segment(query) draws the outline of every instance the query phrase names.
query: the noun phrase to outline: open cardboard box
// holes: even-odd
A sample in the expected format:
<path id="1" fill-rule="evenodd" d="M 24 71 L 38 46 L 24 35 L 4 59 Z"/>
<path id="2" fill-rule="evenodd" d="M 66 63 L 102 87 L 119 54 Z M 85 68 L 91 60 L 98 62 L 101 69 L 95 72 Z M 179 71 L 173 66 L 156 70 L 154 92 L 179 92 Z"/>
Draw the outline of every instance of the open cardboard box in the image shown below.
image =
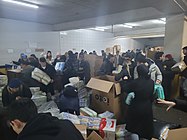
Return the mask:
<path id="1" fill-rule="evenodd" d="M 167 139 L 165 140 L 187 140 L 187 128 L 181 128 L 179 129 L 175 129 L 169 130 Z"/>
<path id="2" fill-rule="evenodd" d="M 98 113 L 102 113 L 106 111 L 109 111 L 114 113 L 115 117 L 118 121 L 121 119 L 123 119 L 122 104 L 121 88 L 119 83 L 115 82 L 114 77 L 115 76 L 110 76 L 106 75 L 106 76 L 97 77 L 95 78 L 91 78 L 87 85 L 87 87 L 92 89 L 93 90 L 92 94 L 91 107 L 93 109 Z"/>
<path id="3" fill-rule="evenodd" d="M 167 136 L 166 140 L 187 140 L 187 128 L 178 128 L 180 129 L 175 129 L 169 130 L 168 134 L 168 138 Z M 158 140 L 154 138 L 153 138 L 152 140 Z"/>

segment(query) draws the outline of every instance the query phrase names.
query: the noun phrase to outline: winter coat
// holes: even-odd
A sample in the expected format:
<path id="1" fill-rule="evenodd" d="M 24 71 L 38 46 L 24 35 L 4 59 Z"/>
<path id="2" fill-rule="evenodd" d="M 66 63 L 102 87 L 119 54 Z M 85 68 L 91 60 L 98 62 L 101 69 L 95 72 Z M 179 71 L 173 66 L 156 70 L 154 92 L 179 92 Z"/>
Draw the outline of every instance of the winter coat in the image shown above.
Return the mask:
<path id="1" fill-rule="evenodd" d="M 149 59 L 146 60 L 149 67 L 149 73 L 151 77 L 151 79 L 155 82 L 157 81 L 155 80 L 160 80 L 162 83 L 162 74 L 160 70 L 156 64 L 155 64 L 153 60 Z M 137 67 L 137 65 L 134 70 L 134 79 L 137 79 L 138 78 Z"/>
<path id="2" fill-rule="evenodd" d="M 131 103 L 128 108 L 127 113 L 127 118 L 126 129 L 131 132 L 134 133 L 138 134 L 141 138 L 144 138 L 151 139 L 153 134 L 153 118 L 152 103 L 154 99 L 153 95 L 154 89 L 154 84 L 153 80 L 149 79 L 145 79 L 145 78 L 140 77 L 136 79 L 127 83 L 126 84 L 125 92 L 128 93 L 134 92 L 135 96 L 135 97 L 131 102 Z"/>
<path id="3" fill-rule="evenodd" d="M 37 114 L 39 115 L 35 117 L 29 121 L 18 136 L 18 139 L 16 140 L 84 140 L 81 134 L 70 121 L 66 120 L 59 120 L 59 119 L 48 114 Z"/>
<path id="4" fill-rule="evenodd" d="M 7 88 L 9 87 L 7 86 L 5 86 L 2 92 L 2 102 L 4 107 L 9 105 L 9 103 L 10 105 L 12 101 L 16 100 L 16 97 L 26 97 L 31 98 L 32 96 L 32 94 L 28 86 L 27 86 L 23 84 L 21 86 L 20 84 L 19 91 L 15 93 L 13 93 L 13 94 L 9 92 Z"/>

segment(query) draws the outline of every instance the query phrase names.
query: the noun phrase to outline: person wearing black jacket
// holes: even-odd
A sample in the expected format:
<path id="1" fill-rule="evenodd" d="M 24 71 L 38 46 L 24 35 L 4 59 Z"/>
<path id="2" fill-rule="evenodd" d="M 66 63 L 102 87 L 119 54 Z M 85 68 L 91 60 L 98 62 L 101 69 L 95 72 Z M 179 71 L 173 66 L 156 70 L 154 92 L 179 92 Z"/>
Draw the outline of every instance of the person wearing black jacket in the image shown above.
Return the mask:
<path id="1" fill-rule="evenodd" d="M 91 77 L 90 70 L 90 66 L 89 62 L 84 59 L 84 54 L 81 54 L 80 52 L 79 57 L 79 63 L 78 72 L 78 76 L 79 76 L 81 80 L 83 80 L 85 84 L 87 84 Z"/>
<path id="2" fill-rule="evenodd" d="M 52 95 L 56 94 L 54 92 L 54 79 L 56 74 L 56 70 L 55 70 L 54 66 L 50 65 L 52 64 L 47 63 L 46 59 L 43 57 L 42 56 L 39 60 L 40 65 L 41 65 L 40 69 L 46 73 L 51 79 L 51 81 L 47 86 L 43 85 L 41 86 L 41 90 L 47 93 L 51 93 L 51 95 Z"/>
<path id="3" fill-rule="evenodd" d="M 114 59 L 113 55 L 108 55 L 107 59 L 105 59 L 105 60 L 101 66 L 99 71 L 96 73 L 99 75 L 112 75 L 112 71 L 116 69 L 115 68 L 113 65 L 114 63 Z"/>
<path id="4" fill-rule="evenodd" d="M 75 54 L 71 51 L 68 51 L 68 58 L 66 60 L 63 71 L 63 75 L 62 86 L 65 87 L 63 86 L 69 83 L 69 78 L 78 76 L 77 71 L 78 73 L 78 66 L 79 62 L 78 64 L 78 59 L 77 59 Z"/>
<path id="5" fill-rule="evenodd" d="M 81 134 L 72 123 L 68 120 L 59 120 L 59 119 L 48 114 L 42 113 L 44 114 L 38 114 L 37 112 L 37 108 L 33 101 L 27 98 L 21 98 L 21 99 L 14 101 L 8 108 L 8 119 L 10 123 L 10 125 L 13 129 L 18 135 L 17 140 L 84 140 L 84 139 Z"/>
<path id="6" fill-rule="evenodd" d="M 164 76 L 162 84 L 163 86 L 166 97 L 166 99 L 170 99 L 171 97 L 172 86 L 172 82 L 174 78 L 175 74 L 176 73 L 171 70 L 172 66 L 173 66 L 177 63 L 176 62 L 173 58 L 171 54 L 167 54 L 166 56 L 165 54 L 165 61 L 161 64 L 163 64 L 163 69 L 164 67 L 163 72 L 163 78 Z"/>
<path id="7" fill-rule="evenodd" d="M 72 114 L 80 115 L 80 108 L 79 103 L 78 92 L 76 88 L 72 86 L 68 86 L 66 87 L 65 87 L 61 94 L 59 96 L 59 100 L 57 102 L 58 107 L 60 110 L 60 112 L 68 112 Z"/>
<path id="8" fill-rule="evenodd" d="M 0 107 L 0 140 L 15 140 L 17 139 L 17 135 L 13 130 L 13 129 L 8 126 L 7 123 L 7 121 L 8 117 L 7 119 L 8 115 L 7 110 L 4 108 Z"/>
<path id="9" fill-rule="evenodd" d="M 182 72 L 181 74 L 182 78 L 181 86 L 182 94 L 187 100 L 187 66 Z M 183 49 L 184 59 L 183 60 L 186 65 L 187 65 L 187 47 L 186 45 Z"/>
<path id="10" fill-rule="evenodd" d="M 134 92 L 135 96 L 135 97 L 131 102 L 131 103 L 128 108 L 127 113 L 127 119 L 126 128 L 129 132 L 133 133 L 138 134 L 139 138 L 145 138 L 149 140 L 152 138 L 153 134 L 153 116 L 152 103 L 154 99 L 153 95 L 154 89 L 154 81 L 149 77 L 151 76 L 147 74 L 149 73 L 149 68 L 143 64 L 141 64 L 137 67 L 138 77 L 138 78 L 129 82 L 126 83 L 124 87 L 125 87 L 124 91 L 127 93 Z"/>
<path id="11" fill-rule="evenodd" d="M 22 97 L 26 97 L 31 98 L 32 96 L 32 94 L 29 88 L 29 87 L 24 84 L 23 84 L 21 80 L 17 78 L 15 78 L 11 80 L 8 84 L 8 85 L 5 86 L 2 92 L 2 102 L 4 107 L 8 106 L 12 102 L 17 99 L 21 98 Z"/>

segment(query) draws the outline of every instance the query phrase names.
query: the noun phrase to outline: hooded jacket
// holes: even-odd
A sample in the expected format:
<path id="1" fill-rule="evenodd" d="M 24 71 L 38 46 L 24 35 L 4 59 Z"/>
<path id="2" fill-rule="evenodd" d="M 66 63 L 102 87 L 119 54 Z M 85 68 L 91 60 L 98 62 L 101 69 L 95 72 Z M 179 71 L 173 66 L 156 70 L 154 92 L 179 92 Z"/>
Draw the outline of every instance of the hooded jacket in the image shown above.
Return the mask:
<path id="1" fill-rule="evenodd" d="M 67 86 L 64 90 L 60 95 L 59 97 L 59 101 L 57 103 L 58 107 L 60 110 L 60 112 L 68 112 L 74 114 L 74 112 L 78 115 L 80 114 L 80 110 L 78 109 L 80 109 L 79 104 L 78 91 L 76 90 L 77 89 L 71 86 Z"/>
<path id="2" fill-rule="evenodd" d="M 150 75 L 152 80 L 155 82 L 157 81 L 155 80 L 160 80 L 162 83 L 162 74 L 159 68 L 154 62 L 153 60 L 147 58 L 146 61 L 147 65 L 148 63 L 149 71 L 149 75 Z M 134 72 L 134 79 L 137 79 L 138 78 L 137 67 L 135 67 Z"/>
<path id="3" fill-rule="evenodd" d="M 16 140 L 84 140 L 81 134 L 70 121 L 66 120 L 59 120 L 59 119 L 48 114 L 38 114 L 38 115 L 29 121 L 18 136 L 18 139 Z"/>

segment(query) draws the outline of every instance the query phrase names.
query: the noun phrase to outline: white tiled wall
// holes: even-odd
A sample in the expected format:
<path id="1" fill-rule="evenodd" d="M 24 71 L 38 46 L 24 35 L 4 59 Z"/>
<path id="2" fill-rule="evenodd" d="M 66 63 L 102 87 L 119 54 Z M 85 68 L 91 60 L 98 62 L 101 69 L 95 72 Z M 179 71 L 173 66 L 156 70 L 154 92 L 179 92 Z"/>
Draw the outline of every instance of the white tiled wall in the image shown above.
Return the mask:
<path id="1" fill-rule="evenodd" d="M 57 51 L 60 51 L 59 38 L 59 33 L 55 32 L 32 32 L 34 33 L 28 32 L 0 32 L 0 65 L 6 64 L 11 62 L 12 60 L 17 61 L 19 57 L 20 53 L 24 53 L 28 55 L 32 54 L 33 53 L 40 57 L 40 52 L 38 53 L 35 52 L 35 48 L 43 48 L 45 52 L 46 51 L 50 50 L 56 54 Z M 10 50 L 14 52 L 10 53 L 7 51 Z"/>
<path id="2" fill-rule="evenodd" d="M 86 30 L 80 29 L 82 30 L 67 31 L 66 33 L 68 34 L 64 35 L 60 34 L 60 44 L 62 53 L 69 51 L 67 50 L 72 50 L 75 52 L 80 52 L 81 49 L 83 49 L 87 51 L 88 53 L 94 50 L 99 54 L 100 54 L 101 50 L 112 46 L 110 46 L 113 39 L 113 34 L 111 33 L 100 32 L 98 31 Z"/>

